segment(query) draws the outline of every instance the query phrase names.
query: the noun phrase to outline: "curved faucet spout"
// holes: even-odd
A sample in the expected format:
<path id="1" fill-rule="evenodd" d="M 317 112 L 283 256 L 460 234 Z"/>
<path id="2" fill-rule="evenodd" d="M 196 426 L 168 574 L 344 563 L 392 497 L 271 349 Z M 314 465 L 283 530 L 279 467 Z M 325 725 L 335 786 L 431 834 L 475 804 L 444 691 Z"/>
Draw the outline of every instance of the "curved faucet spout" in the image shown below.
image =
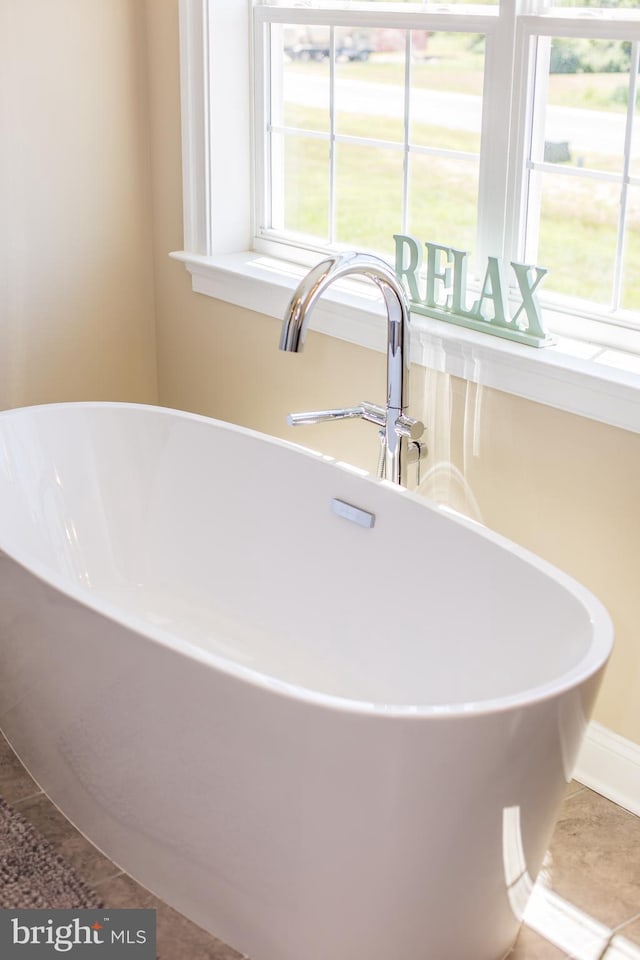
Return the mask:
<path id="1" fill-rule="evenodd" d="M 406 442 L 403 437 L 405 414 L 409 401 L 410 327 L 410 312 L 404 288 L 393 270 L 384 260 L 366 253 L 349 252 L 328 257 L 310 270 L 297 287 L 285 313 L 280 342 L 280 349 L 291 352 L 299 352 L 303 347 L 310 313 L 318 300 L 330 285 L 339 279 L 351 275 L 358 275 L 372 280 L 383 294 L 387 314 L 387 380 L 386 419 L 383 438 L 385 453 L 384 477 L 398 483 L 404 483 L 404 453 Z"/>

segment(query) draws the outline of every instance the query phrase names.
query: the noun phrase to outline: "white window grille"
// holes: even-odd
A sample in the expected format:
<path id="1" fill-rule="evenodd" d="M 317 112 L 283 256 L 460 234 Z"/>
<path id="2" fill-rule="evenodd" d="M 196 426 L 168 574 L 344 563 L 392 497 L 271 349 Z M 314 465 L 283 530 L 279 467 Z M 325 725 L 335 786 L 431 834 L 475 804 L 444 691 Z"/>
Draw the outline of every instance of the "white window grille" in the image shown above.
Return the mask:
<path id="1" fill-rule="evenodd" d="M 636 106 L 640 21 L 634 9 L 522 6 L 503 0 L 500 5 L 347 3 L 338 6 L 258 4 L 253 7 L 254 166 L 255 178 L 254 248 L 302 260 L 328 248 L 357 246 L 393 259 L 393 234 L 404 233 L 472 252 L 479 268 L 488 255 L 546 266 L 545 299 L 557 309 L 629 326 L 640 326 L 640 137 Z"/>

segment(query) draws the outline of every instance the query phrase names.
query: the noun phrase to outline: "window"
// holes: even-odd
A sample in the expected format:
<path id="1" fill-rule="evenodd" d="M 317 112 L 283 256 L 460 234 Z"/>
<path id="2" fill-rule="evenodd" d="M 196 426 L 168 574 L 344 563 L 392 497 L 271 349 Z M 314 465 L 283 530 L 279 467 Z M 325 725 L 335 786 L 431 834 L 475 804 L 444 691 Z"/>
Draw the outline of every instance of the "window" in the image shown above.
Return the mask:
<path id="1" fill-rule="evenodd" d="M 328 247 L 361 247 L 393 260 L 393 234 L 403 233 L 475 253 L 477 270 L 488 255 L 548 267 L 544 293 L 558 307 L 627 325 L 640 325 L 640 213 L 640 123 L 636 104 L 640 23 L 633 11 L 606 6 L 542 8 L 517 16 L 509 0 L 498 5 L 382 4 L 304 5 L 258 4 L 254 7 L 257 195 L 255 242 L 260 250 L 324 249 Z"/>
<path id="2" fill-rule="evenodd" d="M 258 214 L 258 234 L 320 245 L 362 246 L 382 254 L 392 254 L 394 233 L 416 232 L 431 227 L 455 246 L 474 249 L 476 240 L 485 45 L 483 34 L 377 27 L 280 24 L 269 19 L 265 32 L 270 40 L 265 74 L 270 79 L 265 118 L 260 125 L 266 168 L 264 203 Z M 264 8 L 255 13 L 262 20 Z"/>
<path id="3" fill-rule="evenodd" d="M 543 0 L 508 0 L 485 4 L 311 0 L 303 5 L 229 0 L 180 0 L 185 222 L 185 251 L 173 255 L 187 262 L 195 290 L 280 318 L 302 269 L 287 265 L 315 263 L 328 247 L 365 247 L 393 261 L 393 234 L 402 233 L 471 252 L 479 277 L 487 256 L 549 267 L 540 292 L 546 324 L 557 336 L 556 347 L 505 354 L 506 346 L 489 337 L 473 336 L 416 318 L 414 334 L 423 363 L 640 432 L 640 357 L 640 134 L 637 87 L 640 9 L 603 3 L 580 7 Z M 367 346 L 377 346 L 375 296 L 334 295 L 348 310 L 332 307 L 333 290 L 314 314 L 312 326 Z"/>
<path id="4" fill-rule="evenodd" d="M 529 19 L 522 24 L 523 44 L 533 48 L 531 59 L 535 77 L 531 91 L 531 121 L 524 150 L 525 202 L 522 223 L 524 254 L 546 259 L 553 268 L 549 286 L 560 293 L 596 304 L 612 315 L 637 323 L 640 309 L 640 288 L 634 267 L 640 262 L 640 228 L 638 194 L 640 183 L 638 162 L 639 128 L 637 117 L 638 40 L 622 39 L 637 35 L 637 27 L 599 20 L 586 38 L 584 24 L 572 20 L 547 25 Z"/>

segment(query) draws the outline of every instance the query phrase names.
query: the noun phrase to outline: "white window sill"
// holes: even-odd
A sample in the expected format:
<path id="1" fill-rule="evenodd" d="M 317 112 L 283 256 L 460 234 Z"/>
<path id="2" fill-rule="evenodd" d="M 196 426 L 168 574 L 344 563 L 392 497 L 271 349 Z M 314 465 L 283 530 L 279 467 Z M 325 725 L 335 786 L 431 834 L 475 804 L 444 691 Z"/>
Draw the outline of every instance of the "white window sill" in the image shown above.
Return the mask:
<path id="1" fill-rule="evenodd" d="M 615 346 L 558 335 L 555 345 L 537 349 L 414 314 L 412 318 L 412 362 L 640 434 L 640 333 L 617 329 Z M 192 277 L 192 290 L 272 317 L 282 318 L 292 293 L 307 268 L 252 252 L 206 257 L 178 251 L 170 256 L 184 262 Z M 386 349 L 386 328 L 384 308 L 378 292 L 373 284 L 347 279 L 328 290 L 310 317 L 310 329 L 381 352 Z"/>

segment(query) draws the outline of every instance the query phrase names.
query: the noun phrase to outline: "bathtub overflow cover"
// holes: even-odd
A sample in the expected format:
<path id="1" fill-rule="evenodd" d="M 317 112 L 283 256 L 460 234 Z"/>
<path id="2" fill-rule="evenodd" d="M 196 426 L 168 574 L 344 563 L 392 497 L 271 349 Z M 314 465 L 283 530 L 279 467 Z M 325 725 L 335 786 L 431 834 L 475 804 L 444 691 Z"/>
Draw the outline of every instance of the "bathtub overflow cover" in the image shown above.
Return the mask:
<path id="1" fill-rule="evenodd" d="M 341 517 L 366 528 L 373 528 L 375 523 L 375 515 L 358 507 L 336 498 L 331 499 L 331 511 Z"/>

